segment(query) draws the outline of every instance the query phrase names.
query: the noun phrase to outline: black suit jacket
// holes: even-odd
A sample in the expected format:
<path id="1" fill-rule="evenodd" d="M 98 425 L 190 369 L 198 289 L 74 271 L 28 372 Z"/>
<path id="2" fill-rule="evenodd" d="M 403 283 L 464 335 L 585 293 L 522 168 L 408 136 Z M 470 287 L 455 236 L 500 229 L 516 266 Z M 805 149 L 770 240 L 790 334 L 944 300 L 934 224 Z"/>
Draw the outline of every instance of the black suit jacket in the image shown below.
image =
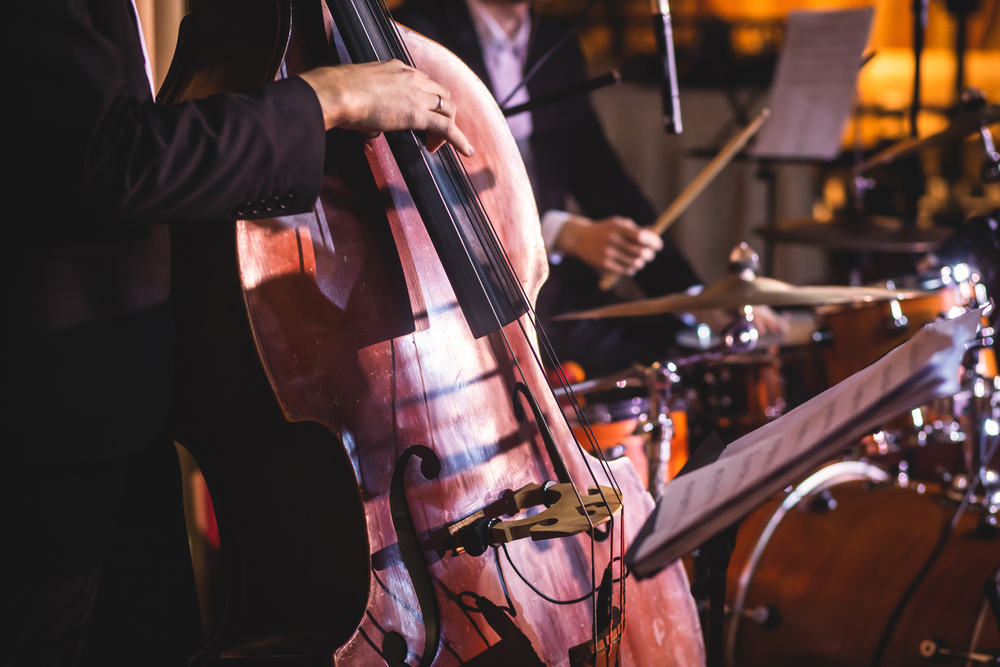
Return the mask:
<path id="1" fill-rule="evenodd" d="M 3 404 L 5 456 L 55 462 L 112 457 L 141 448 L 162 425 L 170 389 L 172 325 L 169 298 L 170 264 L 169 235 L 165 224 L 226 224 L 226 220 L 272 215 L 267 207 L 291 213 L 309 210 L 318 195 L 325 147 L 321 106 L 309 85 L 297 78 L 243 92 L 167 107 L 153 103 L 130 0 L 35 0 L 13 4 L 5 21 L 10 99 L 8 133 L 18 138 L 6 161 L 16 166 L 6 185 L 12 196 L 2 247 L 3 307 L 6 320 L 3 377 L 17 395 Z"/>
<path id="2" fill-rule="evenodd" d="M 534 194 L 540 211 L 564 210 L 571 195 L 580 205 L 588 217 L 599 219 L 614 215 L 630 217 L 643 226 L 653 223 L 657 213 L 626 172 L 608 141 L 587 96 L 547 106 L 532 112 L 533 130 L 530 143 L 535 164 Z M 673 317 L 647 318 L 637 321 L 551 322 L 551 315 L 593 308 L 615 302 L 618 298 L 597 288 L 598 275 L 581 261 L 567 256 L 559 265 L 550 265 L 550 276 L 539 295 L 537 310 L 560 358 L 580 361 L 590 373 L 601 373 L 622 368 L 635 361 L 662 358 L 677 326 Z M 393 12 L 394 19 L 434 40 L 455 53 L 493 90 L 473 23 L 464 0 L 412 0 Z M 665 238 L 665 248 L 634 279 L 646 294 L 654 296 L 680 291 L 700 282 L 680 250 Z M 567 40 L 527 84 L 530 97 L 536 98 L 587 78 L 584 59 L 575 39 Z M 565 33 L 566 27 L 545 18 L 535 18 L 526 71 Z"/>

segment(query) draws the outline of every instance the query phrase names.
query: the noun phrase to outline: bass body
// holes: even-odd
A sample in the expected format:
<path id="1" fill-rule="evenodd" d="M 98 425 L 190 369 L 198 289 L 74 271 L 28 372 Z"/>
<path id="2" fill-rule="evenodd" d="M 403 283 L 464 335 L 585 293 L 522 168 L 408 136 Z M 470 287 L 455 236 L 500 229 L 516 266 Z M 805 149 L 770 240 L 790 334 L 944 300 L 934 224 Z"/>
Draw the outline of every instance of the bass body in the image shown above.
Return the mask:
<path id="1" fill-rule="evenodd" d="M 175 399 L 176 435 L 201 465 L 216 509 L 227 577 L 227 604 L 219 630 L 193 664 L 271 659 L 302 665 L 570 665 L 569 649 L 593 640 L 595 620 L 593 599 L 556 607 L 527 586 L 501 553 L 464 554 L 449 531 L 459 520 L 481 510 L 500 516 L 506 492 L 558 478 L 560 466 L 582 487 L 609 483 L 589 454 L 580 452 L 540 371 L 527 315 L 477 339 L 384 137 L 365 142 L 358 132 L 329 131 L 321 197 L 310 214 L 220 225 L 173 230 L 174 288 L 179 333 Z M 202 1 L 184 22 L 178 51 L 160 97 L 166 103 L 254 86 L 332 61 L 338 40 L 327 6 L 310 0 Z M 457 58 L 431 41 L 402 29 L 413 63 L 451 91 L 459 110 L 458 123 L 478 151 L 463 163 L 526 294 L 533 299 L 547 271 L 530 185 L 514 142 L 490 93 Z M 627 629 L 619 647 L 622 665 L 692 665 L 704 662 L 697 616 L 683 569 L 676 564 L 649 581 L 627 580 Z M 609 560 L 607 548 L 584 534 L 557 540 L 512 542 L 508 555 L 525 580 L 552 599 L 575 600 L 590 592 Z M 626 504 L 621 519 L 629 540 L 653 508 L 630 462 L 611 463 Z M 518 386 L 530 388 L 551 428 L 562 462 L 554 461 L 531 411 L 520 405 Z"/>

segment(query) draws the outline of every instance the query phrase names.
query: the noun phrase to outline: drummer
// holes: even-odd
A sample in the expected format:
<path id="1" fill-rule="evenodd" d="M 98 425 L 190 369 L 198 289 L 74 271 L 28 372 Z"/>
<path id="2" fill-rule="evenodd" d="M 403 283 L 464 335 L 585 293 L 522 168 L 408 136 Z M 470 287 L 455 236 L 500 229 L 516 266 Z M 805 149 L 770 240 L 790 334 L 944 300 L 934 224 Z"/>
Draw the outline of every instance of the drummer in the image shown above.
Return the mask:
<path id="1" fill-rule="evenodd" d="M 634 363 L 663 359 L 682 322 L 674 315 L 624 319 L 553 322 L 550 318 L 557 314 L 594 308 L 621 300 L 598 287 L 599 275 L 607 272 L 631 277 L 644 296 L 657 296 L 682 291 L 701 282 L 688 261 L 673 243 L 644 228 L 656 219 L 656 211 L 627 173 L 608 142 L 588 98 L 580 97 L 507 118 L 530 175 L 542 221 L 542 234 L 550 260 L 550 276 L 538 295 L 537 312 L 559 359 L 578 361 L 590 376 L 617 371 Z M 514 106 L 586 78 L 583 56 L 574 39 L 563 42 L 524 87 L 519 87 L 524 73 L 562 37 L 565 28 L 533 12 L 525 0 L 412 0 L 393 13 L 395 19 L 451 49 L 483 80 L 503 106 Z M 571 199 L 583 210 L 583 215 L 566 212 Z"/>

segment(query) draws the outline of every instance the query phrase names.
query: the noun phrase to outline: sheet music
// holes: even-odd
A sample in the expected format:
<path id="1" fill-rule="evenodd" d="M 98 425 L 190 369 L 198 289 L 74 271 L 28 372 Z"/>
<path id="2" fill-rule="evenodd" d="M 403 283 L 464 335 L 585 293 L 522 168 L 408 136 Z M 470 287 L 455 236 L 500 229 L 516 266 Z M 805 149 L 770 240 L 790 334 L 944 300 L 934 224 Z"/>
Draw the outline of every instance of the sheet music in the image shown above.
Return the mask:
<path id="1" fill-rule="evenodd" d="M 863 51 L 868 39 L 874 11 L 871 7 L 842 11 L 808 11 L 792 12 L 789 16 L 786 37 L 770 92 L 768 105 L 772 112 L 771 120 L 762 128 L 752 153 L 757 157 L 834 159 L 839 152 L 844 127 L 851 109 L 857 76 Z"/>
<path id="2" fill-rule="evenodd" d="M 785 415 L 730 444 L 717 461 L 666 484 L 656 510 L 628 552 L 626 562 L 639 577 L 649 576 L 699 545 L 705 539 L 750 512 L 776 492 L 801 478 L 850 442 L 862 436 L 882 422 L 936 397 L 958 393 L 958 370 L 968 342 L 976 335 L 982 312 L 976 309 L 951 320 L 929 325 L 880 360 Z"/>

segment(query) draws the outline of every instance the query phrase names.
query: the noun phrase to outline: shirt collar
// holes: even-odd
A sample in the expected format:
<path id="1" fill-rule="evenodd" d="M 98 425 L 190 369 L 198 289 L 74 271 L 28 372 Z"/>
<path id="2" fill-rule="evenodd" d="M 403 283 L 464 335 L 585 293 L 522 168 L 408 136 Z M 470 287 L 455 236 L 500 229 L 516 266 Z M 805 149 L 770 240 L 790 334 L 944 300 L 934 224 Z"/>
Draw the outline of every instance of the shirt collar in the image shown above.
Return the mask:
<path id="1" fill-rule="evenodd" d="M 501 49 L 513 50 L 519 56 L 522 61 L 526 60 L 527 50 L 531 32 L 531 25 L 530 14 L 527 4 L 521 4 L 518 8 L 522 14 L 520 27 L 513 37 L 509 37 L 503 29 L 479 0 L 465 0 L 480 42 L 484 50 Z"/>

